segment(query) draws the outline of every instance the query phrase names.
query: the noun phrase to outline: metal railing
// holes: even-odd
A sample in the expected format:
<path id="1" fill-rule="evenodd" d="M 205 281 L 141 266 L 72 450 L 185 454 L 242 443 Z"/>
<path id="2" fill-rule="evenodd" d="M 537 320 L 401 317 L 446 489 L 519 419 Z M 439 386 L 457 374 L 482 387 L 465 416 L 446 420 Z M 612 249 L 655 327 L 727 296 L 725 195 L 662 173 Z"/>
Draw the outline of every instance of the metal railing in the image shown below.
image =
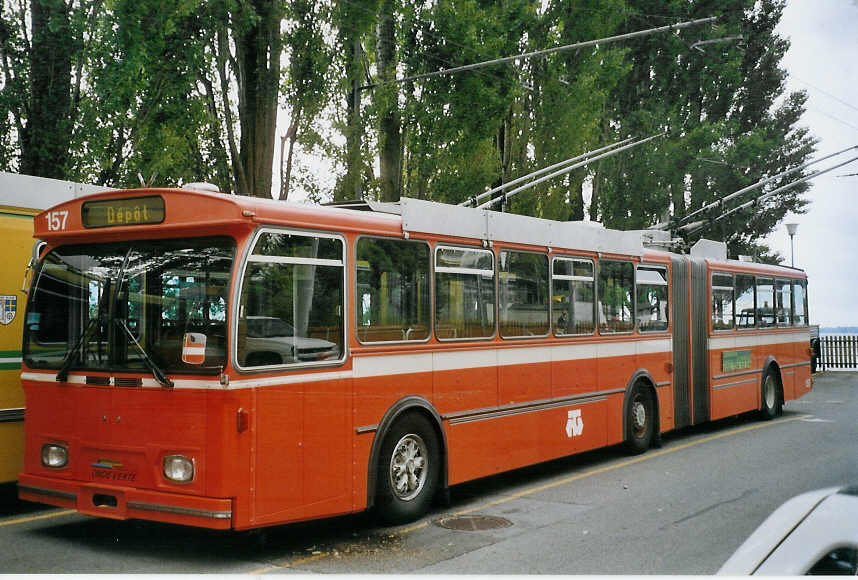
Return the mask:
<path id="1" fill-rule="evenodd" d="M 820 353 L 818 363 L 819 370 L 842 369 L 858 369 L 858 336 L 854 335 L 830 335 L 826 336 L 820 336 Z"/>

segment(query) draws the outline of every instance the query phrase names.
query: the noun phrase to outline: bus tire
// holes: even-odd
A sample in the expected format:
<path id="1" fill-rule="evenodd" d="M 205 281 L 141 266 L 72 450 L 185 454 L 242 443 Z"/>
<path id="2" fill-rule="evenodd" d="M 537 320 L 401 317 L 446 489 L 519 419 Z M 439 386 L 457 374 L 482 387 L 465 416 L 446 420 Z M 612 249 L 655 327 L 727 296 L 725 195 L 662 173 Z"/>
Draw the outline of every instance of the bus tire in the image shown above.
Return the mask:
<path id="1" fill-rule="evenodd" d="M 811 373 L 813 374 L 817 372 L 819 353 L 819 340 L 811 340 L 811 352 L 810 361 Z"/>
<path id="2" fill-rule="evenodd" d="M 435 430 L 427 418 L 417 413 L 407 413 L 396 421 L 385 436 L 378 462 L 376 508 L 382 520 L 393 525 L 416 520 L 428 511 L 438 486 L 441 465 L 439 445 Z"/>
<path id="3" fill-rule="evenodd" d="M 643 453 L 649 448 L 652 442 L 655 426 L 655 405 L 652 393 L 650 389 L 638 383 L 632 389 L 626 411 L 626 429 L 627 437 L 625 443 L 626 447 L 630 453 L 635 455 Z"/>
<path id="4" fill-rule="evenodd" d="M 770 420 L 782 414 L 782 405 L 781 384 L 778 371 L 774 367 L 769 367 L 764 375 L 762 383 L 762 398 L 760 414 L 763 420 Z"/>

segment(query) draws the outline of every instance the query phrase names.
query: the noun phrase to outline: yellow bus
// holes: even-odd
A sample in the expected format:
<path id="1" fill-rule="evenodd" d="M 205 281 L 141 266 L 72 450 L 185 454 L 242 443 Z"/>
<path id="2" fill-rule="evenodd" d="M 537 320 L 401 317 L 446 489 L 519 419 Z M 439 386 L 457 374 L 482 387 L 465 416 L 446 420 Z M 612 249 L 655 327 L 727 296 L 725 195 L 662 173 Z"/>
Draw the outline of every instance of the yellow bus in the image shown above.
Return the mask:
<path id="1" fill-rule="evenodd" d="M 33 218 L 41 211 L 58 203 L 86 194 L 109 190 L 107 188 L 58 180 L 0 172 L 0 238 L 2 245 L 0 252 L 0 484 L 15 481 L 23 466 L 24 434 L 24 395 L 20 384 L 21 361 L 21 344 L 26 306 L 26 293 L 22 291 L 26 269 L 35 251 L 33 236 Z"/>

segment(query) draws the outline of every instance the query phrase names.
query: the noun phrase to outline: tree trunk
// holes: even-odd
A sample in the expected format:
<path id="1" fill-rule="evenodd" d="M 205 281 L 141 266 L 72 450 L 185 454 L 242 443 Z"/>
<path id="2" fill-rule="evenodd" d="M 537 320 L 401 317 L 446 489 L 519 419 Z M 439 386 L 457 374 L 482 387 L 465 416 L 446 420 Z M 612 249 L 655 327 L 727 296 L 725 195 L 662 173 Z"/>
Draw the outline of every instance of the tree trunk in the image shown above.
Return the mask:
<path id="1" fill-rule="evenodd" d="M 570 187 L 570 214 L 569 219 L 572 221 L 583 221 L 584 217 L 583 180 L 573 179 L 574 172 L 568 176 Z"/>
<path id="2" fill-rule="evenodd" d="M 276 136 L 276 119 L 278 107 L 280 69 L 280 58 L 282 47 L 280 27 L 283 16 L 283 5 L 277 0 L 254 0 L 250 3 L 259 18 L 249 23 L 247 18 L 242 18 L 242 24 L 238 24 L 235 29 L 236 59 L 238 65 L 240 144 L 239 158 L 248 180 L 248 194 L 266 198 L 271 198 L 273 161 Z"/>
<path id="3" fill-rule="evenodd" d="M 360 83 L 362 52 L 359 33 L 353 28 L 342 30 L 346 51 L 347 75 L 348 79 L 346 93 L 348 124 L 346 132 L 346 174 L 338 201 L 362 198 L 362 192 L 360 172 L 361 168 L 361 152 L 362 124 L 360 116 Z"/>
<path id="4" fill-rule="evenodd" d="M 233 192 L 229 168 L 229 158 L 221 136 L 221 117 L 218 110 L 215 90 L 212 81 L 205 70 L 200 70 L 199 78 L 205 90 L 204 94 L 209 115 L 208 131 L 212 150 L 211 154 L 215 163 L 216 184 L 221 192 L 229 193 Z"/>
<path id="5" fill-rule="evenodd" d="M 294 146 L 297 139 L 297 133 L 302 111 L 298 108 L 294 113 L 292 121 L 287 131 L 287 134 L 283 136 L 281 143 L 281 187 L 279 197 L 281 201 L 287 200 L 290 187 L 292 168 L 293 162 Z M 288 152 L 285 162 L 285 168 L 283 168 L 283 145 L 287 139 L 289 143 Z"/>
<path id="6" fill-rule="evenodd" d="M 30 51 L 30 81 L 29 116 L 21 139 L 22 153 L 20 170 L 26 174 L 61 179 L 66 177 L 71 136 L 70 108 L 71 104 L 71 50 L 73 38 L 69 20 L 69 9 L 63 0 L 31 0 L 32 43 Z"/>
<path id="7" fill-rule="evenodd" d="M 382 84 L 376 88 L 375 94 L 379 111 L 379 139 L 380 163 L 381 201 L 398 201 L 401 193 L 401 126 L 398 99 L 398 85 L 386 82 L 395 79 L 396 71 L 396 47 L 394 14 L 395 0 L 381 0 L 379 5 L 377 29 L 377 51 L 379 80 Z"/>
<path id="8" fill-rule="evenodd" d="M 229 81 L 227 75 L 227 62 L 229 58 L 229 45 L 227 32 L 225 26 L 220 26 L 217 31 L 216 44 L 214 48 L 216 59 L 216 66 L 219 78 L 226 130 L 232 168 L 234 185 L 232 190 L 238 193 L 250 193 L 249 182 L 244 167 L 241 163 L 234 132 L 234 121 L 229 96 Z"/>

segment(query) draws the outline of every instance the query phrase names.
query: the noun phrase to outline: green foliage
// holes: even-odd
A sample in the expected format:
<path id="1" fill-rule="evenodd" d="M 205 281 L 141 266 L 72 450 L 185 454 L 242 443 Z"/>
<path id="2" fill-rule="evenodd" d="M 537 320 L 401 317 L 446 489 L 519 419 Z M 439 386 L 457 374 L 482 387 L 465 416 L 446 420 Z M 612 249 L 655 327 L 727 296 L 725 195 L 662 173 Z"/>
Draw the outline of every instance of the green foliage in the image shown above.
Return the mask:
<path id="1" fill-rule="evenodd" d="M 297 188 L 316 201 L 334 198 L 407 196 L 456 203 L 544 167 L 619 140 L 669 131 L 666 137 L 547 181 L 513 197 L 505 210 L 559 220 L 591 218 L 615 228 L 645 228 L 673 215 L 677 220 L 726 194 L 807 161 L 816 142 L 807 129 L 797 126 L 807 101 L 804 93 L 785 94 L 785 72 L 779 67 L 789 42 L 775 34 L 785 0 L 416 0 L 174 0 L 70 0 L 67 27 L 48 26 L 48 32 L 69 31 L 66 46 L 45 48 L 46 54 L 66 50 L 71 62 L 69 105 L 63 109 L 71 129 L 67 160 L 57 164 L 66 178 L 112 185 L 136 186 L 138 173 L 162 186 L 206 179 L 226 190 L 243 189 L 271 168 L 264 155 L 254 158 L 273 125 L 262 87 L 251 84 L 259 55 L 248 48 L 263 30 L 275 31 L 271 50 L 284 50 L 278 95 L 289 116 L 289 155 L 280 171 L 288 183 L 280 197 Z M 23 157 L 22 137 L 32 120 L 30 3 L 5 0 L 0 19 L 0 169 L 20 170 Z M 730 253 L 769 254 L 756 244 L 789 212 L 805 212 L 804 184 L 692 235 L 726 240 Z M 493 65 L 479 70 L 392 83 L 396 79 L 706 16 L 719 16 L 718 24 Z M 696 41 L 739 36 L 743 39 L 693 47 Z M 315 157 L 334 167 L 333 174 L 316 169 Z M 793 175 L 765 187 L 768 192 L 797 178 Z M 59 0 L 30 0 L 42 6 Z"/>
<path id="2" fill-rule="evenodd" d="M 774 105 L 783 93 L 785 73 L 778 65 L 789 44 L 774 33 L 783 8 L 782 0 L 713 2 L 706 0 L 667 3 L 644 0 L 628 1 L 630 9 L 641 14 L 656 13 L 685 18 L 713 15 L 721 17 L 714 29 L 697 28 L 674 35 L 647 38 L 629 43 L 630 72 L 617 87 L 612 110 L 610 140 L 669 129 L 669 138 L 601 163 L 595 177 L 599 182 L 598 217 L 609 226 L 623 228 L 643 228 L 657 222 L 667 213 L 680 217 L 759 180 L 803 163 L 812 154 L 815 141 L 806 131 L 795 126 L 804 109 L 804 95 L 790 94 L 778 108 Z M 804 185 L 766 201 L 762 212 L 757 208 L 743 212 L 691 236 L 690 244 L 701 236 L 727 241 L 730 254 L 744 253 L 776 226 L 788 211 L 800 213 L 807 202 L 799 196 L 808 188 Z M 740 35 L 743 41 L 706 45 L 703 53 L 690 47 L 697 40 Z M 797 178 L 793 176 L 766 187 L 765 192 Z M 722 212 L 715 209 L 709 217 L 715 218 Z"/>

